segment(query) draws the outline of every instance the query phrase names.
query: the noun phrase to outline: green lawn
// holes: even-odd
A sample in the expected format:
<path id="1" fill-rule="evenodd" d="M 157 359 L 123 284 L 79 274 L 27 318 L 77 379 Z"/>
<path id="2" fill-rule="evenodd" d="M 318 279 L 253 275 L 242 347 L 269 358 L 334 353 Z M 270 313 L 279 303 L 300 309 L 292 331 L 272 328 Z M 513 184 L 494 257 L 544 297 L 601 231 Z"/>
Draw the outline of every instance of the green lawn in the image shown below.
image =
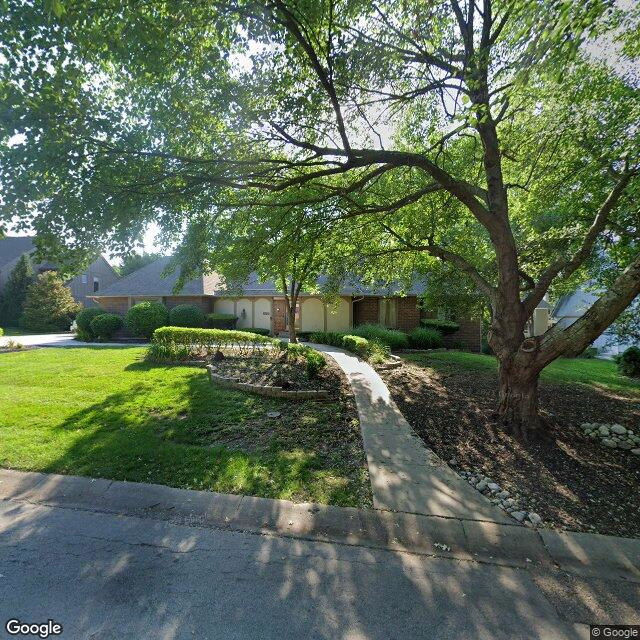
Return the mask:
<path id="1" fill-rule="evenodd" d="M 203 368 L 154 365 L 143 361 L 144 348 L 99 348 L 45 349 L 0 354 L 0 467 L 166 484 L 172 486 L 354 506 L 367 506 L 370 502 L 368 477 L 357 425 L 338 403 L 295 403 L 213 388 Z M 280 410 L 282 417 L 269 420 L 266 411 Z"/>
<path id="2" fill-rule="evenodd" d="M 585 385 L 634 396 L 640 396 L 640 382 L 636 379 L 629 378 L 619 374 L 615 365 L 612 361 L 596 359 L 558 359 L 545 368 L 541 375 L 541 380 L 553 383 L 571 383 Z M 489 371 L 497 371 L 497 362 L 493 356 L 455 351 L 437 351 L 421 354 L 403 354 L 404 358 L 421 366 L 429 367 L 441 372 L 451 371 L 460 367 L 466 370 Z"/>

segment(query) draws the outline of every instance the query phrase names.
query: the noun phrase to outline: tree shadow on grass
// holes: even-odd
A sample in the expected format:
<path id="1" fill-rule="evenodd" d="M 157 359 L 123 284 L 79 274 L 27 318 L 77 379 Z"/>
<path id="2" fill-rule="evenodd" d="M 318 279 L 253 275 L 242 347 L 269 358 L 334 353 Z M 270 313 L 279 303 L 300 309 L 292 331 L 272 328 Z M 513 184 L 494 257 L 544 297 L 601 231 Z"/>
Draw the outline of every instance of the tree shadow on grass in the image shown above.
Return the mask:
<path id="1" fill-rule="evenodd" d="M 67 443 L 55 459 L 47 464 L 41 471 L 141 482 L 159 483 L 177 487 L 256 495 L 265 497 L 299 499 L 349 506 L 362 505 L 361 486 L 367 479 L 350 477 L 357 465 L 343 459 L 335 461 L 322 450 L 322 442 L 304 430 L 319 428 L 310 423 L 298 422 L 298 417 L 285 402 L 212 387 L 204 371 L 195 370 L 181 375 L 136 383 L 72 414 L 53 428 L 54 433 L 66 433 L 59 441 Z M 176 368 L 137 361 L 124 369 L 142 373 Z M 279 409 L 288 421 L 274 427 L 265 414 L 272 409 Z M 262 447 L 244 446 L 260 436 Z M 300 443 L 288 435 L 289 431 L 302 435 Z"/>

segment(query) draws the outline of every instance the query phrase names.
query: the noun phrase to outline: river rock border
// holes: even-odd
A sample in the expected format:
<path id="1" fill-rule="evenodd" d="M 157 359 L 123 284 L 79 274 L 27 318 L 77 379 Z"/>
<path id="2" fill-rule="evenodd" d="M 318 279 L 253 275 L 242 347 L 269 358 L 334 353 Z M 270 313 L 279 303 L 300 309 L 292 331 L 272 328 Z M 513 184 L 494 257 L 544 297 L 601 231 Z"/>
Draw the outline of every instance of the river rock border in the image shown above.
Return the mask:
<path id="1" fill-rule="evenodd" d="M 478 471 L 467 471 L 457 469 L 452 459 L 449 463 L 459 475 L 486 497 L 496 506 L 505 511 L 518 522 L 529 526 L 538 527 L 543 526 L 543 520 L 537 513 L 527 510 L 524 506 L 524 501 L 520 495 L 513 495 L 508 491 L 504 489 L 489 477 Z"/>
<path id="2" fill-rule="evenodd" d="M 324 400 L 329 398 L 329 391 L 325 390 L 288 390 L 278 386 L 260 385 L 242 382 L 238 379 L 228 377 L 215 373 L 213 365 L 207 365 L 207 369 L 209 377 L 212 383 L 225 388 L 249 392 L 264 396 L 283 398 L 294 400 Z"/>
<path id="3" fill-rule="evenodd" d="M 640 456 L 640 435 L 636 435 L 634 431 L 616 423 L 612 424 L 604 423 L 583 423 L 580 426 L 586 436 L 593 440 L 598 440 L 602 446 L 613 449 L 625 450 L 635 455 Z"/>

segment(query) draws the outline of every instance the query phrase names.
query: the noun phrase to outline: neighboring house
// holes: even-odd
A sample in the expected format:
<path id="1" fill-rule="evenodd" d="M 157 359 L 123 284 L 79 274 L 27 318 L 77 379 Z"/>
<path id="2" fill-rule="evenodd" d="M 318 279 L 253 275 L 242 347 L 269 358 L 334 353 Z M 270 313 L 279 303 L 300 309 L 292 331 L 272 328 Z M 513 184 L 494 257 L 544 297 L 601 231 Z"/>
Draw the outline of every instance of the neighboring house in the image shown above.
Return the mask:
<path id="1" fill-rule="evenodd" d="M 558 301 L 553 311 L 553 318 L 555 323 L 564 328 L 570 326 L 588 310 L 599 297 L 597 292 L 586 291 L 583 289 L 578 289 L 572 293 L 561 297 Z M 611 357 L 622 352 L 633 344 L 620 341 L 612 332 L 606 331 L 592 343 L 592 346 L 598 349 L 598 354 L 604 357 Z"/>
<path id="2" fill-rule="evenodd" d="M 89 297 L 114 284 L 120 277 L 103 256 L 99 256 L 96 260 L 89 265 L 85 271 L 71 279 L 66 283 L 76 301 L 86 306 L 95 306 L 93 299 Z M 22 255 L 31 254 L 36 250 L 31 237 L 8 237 L 0 238 L 0 292 L 1 292 L 11 272 Z M 57 269 L 56 264 L 46 261 L 33 264 L 35 274 Z"/>
<path id="3" fill-rule="evenodd" d="M 166 256 L 130 274 L 92 297 L 106 310 L 123 315 L 131 306 L 147 299 L 161 302 L 169 308 L 182 304 L 194 304 L 207 313 L 215 312 L 234 314 L 238 319 L 237 327 L 267 329 L 276 335 L 287 332 L 287 317 L 284 296 L 273 282 L 260 283 L 254 273 L 238 291 L 229 292 L 218 274 L 213 273 L 187 282 L 179 294 L 172 293 L 177 280 L 177 272 L 163 278 L 163 272 L 171 259 Z M 337 304 L 326 304 L 319 295 L 301 293 L 296 316 L 296 328 L 300 331 L 347 331 L 353 326 L 368 323 L 379 323 L 389 327 L 409 331 L 419 326 L 421 314 L 417 297 L 424 292 L 424 285 L 416 285 L 403 296 L 399 295 L 399 287 L 383 288 L 375 290 L 351 285 L 342 287 Z M 481 323 L 477 320 L 462 320 L 458 333 L 446 337 L 449 342 L 463 342 L 468 350 L 481 351 Z"/>

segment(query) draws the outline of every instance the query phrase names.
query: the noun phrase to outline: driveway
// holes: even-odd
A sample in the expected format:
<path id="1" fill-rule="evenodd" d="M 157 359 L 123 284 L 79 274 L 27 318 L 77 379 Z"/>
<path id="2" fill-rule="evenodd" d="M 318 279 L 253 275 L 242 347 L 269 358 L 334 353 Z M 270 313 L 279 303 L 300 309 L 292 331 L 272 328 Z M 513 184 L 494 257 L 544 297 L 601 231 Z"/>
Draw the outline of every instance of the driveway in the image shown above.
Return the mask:
<path id="1" fill-rule="evenodd" d="M 38 334 L 15 336 L 6 336 L 0 337 L 0 346 L 4 346 L 10 340 L 17 342 L 25 346 L 58 347 L 77 347 L 88 346 L 92 347 L 99 346 L 132 346 L 131 343 L 86 343 L 75 340 L 73 333 L 68 332 L 66 333 L 44 334 Z"/>

